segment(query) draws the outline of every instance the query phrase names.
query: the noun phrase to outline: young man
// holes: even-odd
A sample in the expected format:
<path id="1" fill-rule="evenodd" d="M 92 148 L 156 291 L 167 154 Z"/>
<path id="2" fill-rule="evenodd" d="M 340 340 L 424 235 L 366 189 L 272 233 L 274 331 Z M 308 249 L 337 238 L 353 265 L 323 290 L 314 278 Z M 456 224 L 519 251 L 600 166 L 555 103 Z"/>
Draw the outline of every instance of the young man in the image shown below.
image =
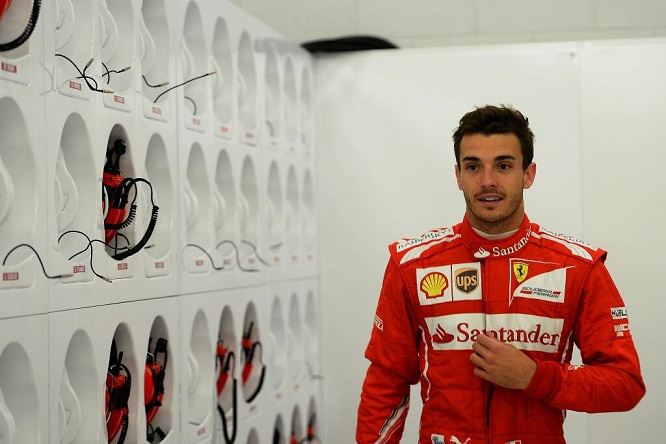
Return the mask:
<path id="1" fill-rule="evenodd" d="M 453 227 L 433 230 L 416 239 L 402 240 L 392 245 L 366 356 L 370 361 L 359 406 L 356 438 L 358 443 L 399 443 L 409 404 L 410 385 L 420 382 L 423 405 L 418 443 L 515 444 L 564 444 L 563 427 L 565 410 L 593 412 L 625 411 L 634 407 L 646 392 L 629 327 L 625 305 L 604 264 L 606 252 L 571 237 L 551 232 L 530 221 L 524 213 L 523 190 L 531 187 L 537 174 L 533 156 L 533 134 L 523 114 L 509 107 L 484 106 L 466 114 L 454 134 L 455 174 L 467 205 L 463 222 Z M 573 345 L 580 349 L 584 365 L 570 365 Z"/>

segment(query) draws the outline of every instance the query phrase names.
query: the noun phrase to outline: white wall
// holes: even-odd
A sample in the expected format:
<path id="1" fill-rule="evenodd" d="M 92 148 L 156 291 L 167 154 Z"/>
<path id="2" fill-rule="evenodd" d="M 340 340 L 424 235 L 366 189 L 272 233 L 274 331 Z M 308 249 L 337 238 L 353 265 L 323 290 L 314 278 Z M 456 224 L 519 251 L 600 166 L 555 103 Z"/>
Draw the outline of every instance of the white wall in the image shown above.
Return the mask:
<path id="1" fill-rule="evenodd" d="M 456 44 L 473 44 L 576 40 L 604 38 L 666 36 L 666 3 L 660 0 L 543 0 L 539 1 L 525 0 L 339 0 L 334 2 L 329 0 L 232 0 L 238 5 L 265 21 L 293 40 L 304 41 L 354 34 L 369 34 L 385 37 L 402 47 L 426 47 Z"/>
<path id="2" fill-rule="evenodd" d="M 628 42 L 624 45 L 598 43 L 587 47 L 583 53 L 581 92 L 582 150 L 585 238 L 606 248 L 609 252 L 607 263 L 628 305 L 633 335 L 641 360 L 643 375 L 647 385 L 647 395 L 636 409 L 627 415 L 599 415 L 590 417 L 590 433 L 594 443 L 623 443 L 630 442 L 663 443 L 666 435 L 663 412 L 666 406 L 666 384 L 663 377 L 664 358 L 658 351 L 666 338 L 663 326 L 666 304 L 662 296 L 663 262 L 659 254 L 666 249 L 666 237 L 663 232 L 663 222 L 666 211 L 662 205 L 664 185 L 660 181 L 665 159 L 666 137 L 663 128 L 666 117 L 666 44 L 663 40 L 656 42 Z"/>
<path id="3" fill-rule="evenodd" d="M 388 51 L 324 57 L 318 60 L 316 82 L 318 104 L 321 258 L 320 271 L 323 322 L 324 396 L 325 431 L 328 442 L 352 442 L 360 389 L 368 362 L 362 356 L 368 340 L 387 256 L 386 245 L 402 236 L 415 236 L 430 228 L 457 223 L 465 208 L 454 179 L 451 134 L 463 113 L 486 103 L 511 103 L 528 116 L 536 135 L 537 180 L 535 186 L 526 193 L 527 211 L 532 219 L 551 229 L 587 239 L 611 250 L 609 265 L 629 306 L 635 340 L 641 354 L 649 394 L 632 413 L 596 415 L 592 420 L 582 414 L 570 414 L 567 421 L 567 440 L 579 444 L 640 442 L 657 443 L 663 434 L 663 426 L 655 415 L 663 409 L 664 384 L 657 378 L 658 358 L 645 352 L 648 341 L 666 339 L 665 334 L 652 328 L 666 304 L 659 300 L 656 253 L 664 243 L 655 226 L 639 218 L 641 213 L 651 216 L 647 220 L 659 220 L 664 211 L 658 204 L 657 170 L 664 141 L 658 122 L 666 117 L 663 83 L 658 80 L 666 75 L 666 42 L 658 44 L 623 46 L 616 42 L 599 48 L 590 45 L 568 44 Z M 403 442 L 413 442 L 417 432 L 418 396 L 413 392 L 413 407 Z M 639 222 L 640 234 L 633 233 L 629 225 Z M 622 159 L 622 155 L 636 152 L 632 158 Z"/>

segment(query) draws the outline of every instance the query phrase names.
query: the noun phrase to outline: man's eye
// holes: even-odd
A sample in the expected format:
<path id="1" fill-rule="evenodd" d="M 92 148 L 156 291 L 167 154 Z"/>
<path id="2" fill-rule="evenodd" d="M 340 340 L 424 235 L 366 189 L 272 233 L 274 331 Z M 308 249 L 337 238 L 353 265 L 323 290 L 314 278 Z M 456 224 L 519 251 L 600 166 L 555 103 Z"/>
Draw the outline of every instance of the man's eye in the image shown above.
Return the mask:
<path id="1" fill-rule="evenodd" d="M 470 171 L 474 171 L 478 170 L 478 166 L 474 164 L 471 164 L 467 166 L 466 169 Z"/>
<path id="2" fill-rule="evenodd" d="M 509 164 L 500 164 L 498 168 L 501 170 L 507 170 L 511 168 L 511 165 Z"/>

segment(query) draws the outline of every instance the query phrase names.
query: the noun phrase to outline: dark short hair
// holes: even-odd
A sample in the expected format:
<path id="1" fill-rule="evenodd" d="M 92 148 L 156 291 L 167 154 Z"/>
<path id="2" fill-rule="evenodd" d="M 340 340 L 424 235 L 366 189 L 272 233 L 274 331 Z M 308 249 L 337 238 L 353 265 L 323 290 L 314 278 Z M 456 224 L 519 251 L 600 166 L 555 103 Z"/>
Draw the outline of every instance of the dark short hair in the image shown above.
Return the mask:
<path id="1" fill-rule="evenodd" d="M 516 135 L 520 142 L 523 159 L 523 167 L 524 171 L 532 163 L 534 152 L 534 135 L 529 126 L 529 120 L 520 112 L 510 106 L 501 105 L 497 106 L 487 105 L 482 107 L 478 107 L 474 110 L 465 114 L 461 119 L 458 127 L 453 134 L 454 150 L 457 165 L 460 165 L 460 145 L 464 136 L 475 134 L 483 134 L 487 136 L 495 134 L 508 134 L 512 133 Z"/>

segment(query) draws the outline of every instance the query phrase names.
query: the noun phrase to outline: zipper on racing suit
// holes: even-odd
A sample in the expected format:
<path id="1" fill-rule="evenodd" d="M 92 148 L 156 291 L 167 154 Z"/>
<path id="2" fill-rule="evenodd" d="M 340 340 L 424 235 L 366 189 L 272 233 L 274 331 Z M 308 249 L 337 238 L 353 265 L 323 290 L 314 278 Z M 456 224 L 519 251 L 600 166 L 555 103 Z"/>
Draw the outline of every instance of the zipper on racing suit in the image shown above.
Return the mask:
<path id="1" fill-rule="evenodd" d="M 494 385 L 490 383 L 487 383 L 489 388 L 486 397 L 486 408 L 485 415 L 486 427 L 488 435 L 488 440 L 487 440 L 489 444 L 492 442 L 490 431 L 490 413 L 491 403 L 494 391 Z"/>
<path id="2" fill-rule="evenodd" d="M 487 271 L 488 267 L 487 262 L 491 259 L 487 258 L 484 260 L 480 261 L 480 267 L 482 290 L 482 310 L 484 317 L 484 329 L 488 329 L 488 313 L 486 301 L 490 294 L 489 291 L 490 284 L 488 278 L 487 280 L 488 275 Z M 487 443 L 490 444 L 492 443 L 491 433 L 490 412 L 492 398 L 494 390 L 494 385 L 488 381 L 483 381 L 485 388 L 483 391 L 486 399 L 485 408 L 485 425 L 487 437 Z"/>

